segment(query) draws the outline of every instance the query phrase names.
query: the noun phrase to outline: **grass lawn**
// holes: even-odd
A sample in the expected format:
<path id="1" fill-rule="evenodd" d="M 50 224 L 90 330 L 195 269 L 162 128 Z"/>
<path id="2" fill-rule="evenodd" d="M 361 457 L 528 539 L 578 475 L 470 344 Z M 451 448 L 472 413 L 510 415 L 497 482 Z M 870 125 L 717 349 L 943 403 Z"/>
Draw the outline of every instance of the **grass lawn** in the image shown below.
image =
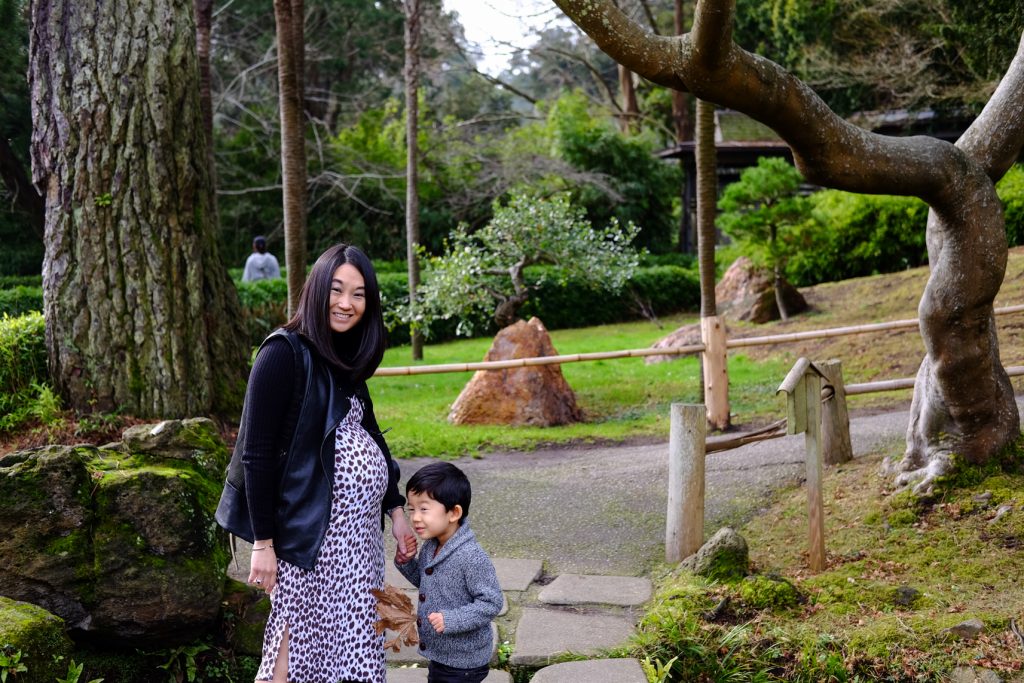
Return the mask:
<path id="1" fill-rule="evenodd" d="M 585 413 L 587 422 L 571 426 L 546 428 L 491 426 L 454 426 L 447 423 L 447 411 L 471 376 L 470 372 L 373 378 L 370 385 L 379 421 L 388 432 L 388 442 L 398 457 L 429 456 L 448 458 L 505 449 L 529 449 L 552 444 L 613 442 L 668 439 L 668 407 L 671 402 L 702 402 L 698 359 L 691 357 L 666 363 L 648 364 L 635 358 L 564 364 L 562 370 Z M 841 358 L 846 383 L 914 377 L 925 351 L 919 332 L 911 329 L 768 346 L 742 348 L 729 353 L 730 403 L 733 425 L 742 428 L 766 423 L 783 416 L 784 402 L 774 394 L 789 368 L 800 355 L 816 360 Z M 913 318 L 929 272 L 926 267 L 896 273 L 860 278 L 801 289 L 813 309 L 788 321 L 757 325 L 726 319 L 730 338 L 766 335 Z M 660 327 L 647 321 L 550 332 L 556 350 L 562 354 L 645 348 L 681 325 L 697 322 L 695 314 L 662 318 Z M 492 341 L 489 337 L 426 346 L 424 364 L 459 363 L 481 361 Z M 998 318 L 1001 355 L 1006 365 L 1024 364 L 1024 314 L 1014 314 Z M 1024 247 L 1010 250 L 1005 280 L 994 305 L 1001 307 L 1024 303 Z M 850 397 L 851 411 L 909 407 L 911 389 Z M 411 350 L 406 346 L 388 350 L 383 366 L 410 366 Z M 1013 379 L 1017 392 L 1024 391 L 1024 378 Z"/>
<path id="2" fill-rule="evenodd" d="M 383 428 L 393 428 L 387 435 L 389 445 L 397 457 L 430 456 L 449 458 L 501 449 L 528 449 L 548 444 L 617 442 L 639 439 L 668 439 L 668 405 L 673 402 L 698 402 L 702 401 L 698 359 L 691 357 L 665 363 L 645 364 L 641 357 L 565 364 L 561 368 L 587 417 L 584 423 L 560 427 L 455 426 L 446 422 L 449 408 L 471 376 L 471 372 L 374 378 L 370 384 L 378 419 Z M 676 316 L 662 320 L 662 328 L 648 321 L 550 332 L 556 350 L 562 354 L 644 348 L 681 325 L 698 321 L 694 316 Z M 785 404 L 774 393 L 789 367 L 772 359 L 751 360 L 747 355 L 731 356 L 729 369 L 734 395 L 732 409 L 740 420 L 746 421 L 782 410 Z M 481 361 L 492 342 L 490 338 L 457 341 L 425 347 L 423 365 Z M 383 366 L 411 365 L 408 346 L 388 350 Z"/>

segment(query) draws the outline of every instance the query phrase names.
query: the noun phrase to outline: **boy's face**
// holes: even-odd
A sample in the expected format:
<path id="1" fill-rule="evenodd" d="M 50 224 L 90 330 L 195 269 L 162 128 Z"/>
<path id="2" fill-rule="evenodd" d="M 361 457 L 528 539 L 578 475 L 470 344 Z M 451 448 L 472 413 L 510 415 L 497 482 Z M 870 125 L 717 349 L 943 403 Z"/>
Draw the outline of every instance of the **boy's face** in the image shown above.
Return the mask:
<path id="1" fill-rule="evenodd" d="M 457 531 L 459 526 L 458 522 L 462 514 L 461 506 L 455 505 L 450 511 L 446 510 L 443 504 L 421 492 L 408 492 L 408 505 L 411 523 L 416 534 L 423 540 L 436 538 L 441 546 Z"/>

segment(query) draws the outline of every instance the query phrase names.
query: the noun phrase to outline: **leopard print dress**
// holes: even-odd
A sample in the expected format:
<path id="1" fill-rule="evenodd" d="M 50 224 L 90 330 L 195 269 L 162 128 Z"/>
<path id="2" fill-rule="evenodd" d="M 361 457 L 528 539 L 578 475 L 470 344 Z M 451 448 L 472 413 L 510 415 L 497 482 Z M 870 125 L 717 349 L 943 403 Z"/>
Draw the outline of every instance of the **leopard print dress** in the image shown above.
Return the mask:
<path id="1" fill-rule="evenodd" d="M 380 523 L 380 510 L 388 479 L 387 463 L 378 446 L 361 425 L 363 406 L 357 398 L 351 397 L 351 409 L 336 429 L 334 475 L 330 523 L 313 570 L 307 571 L 282 560 L 278 561 L 278 583 L 271 598 L 272 608 L 266 627 L 261 664 L 256 680 L 271 680 L 284 630 L 288 630 L 288 681 L 298 683 L 337 683 L 342 680 L 363 683 L 385 683 L 383 636 L 374 632 L 376 600 L 369 590 L 382 587 L 384 579 L 384 551 Z"/>

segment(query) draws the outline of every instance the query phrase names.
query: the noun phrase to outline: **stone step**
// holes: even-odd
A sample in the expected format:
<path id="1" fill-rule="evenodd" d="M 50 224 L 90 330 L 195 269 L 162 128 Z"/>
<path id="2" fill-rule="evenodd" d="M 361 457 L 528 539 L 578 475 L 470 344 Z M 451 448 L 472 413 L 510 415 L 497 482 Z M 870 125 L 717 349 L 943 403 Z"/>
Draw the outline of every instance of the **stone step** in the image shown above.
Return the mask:
<path id="1" fill-rule="evenodd" d="M 425 665 L 423 667 L 415 668 L 388 668 L 386 678 L 389 683 L 425 683 L 427 680 L 427 669 Z M 509 673 L 505 671 L 492 669 L 484 680 L 484 683 L 512 683 L 512 679 Z"/>
<path id="2" fill-rule="evenodd" d="M 601 604 L 624 606 L 638 606 L 649 600 L 652 593 L 652 584 L 647 578 L 568 574 L 562 574 L 542 589 L 538 597 L 539 601 L 546 604 L 561 605 Z"/>
<path id="3" fill-rule="evenodd" d="M 548 666 L 538 670 L 532 678 L 530 683 L 647 683 L 647 679 L 638 661 L 634 659 L 620 658 L 618 659 L 602 659 L 567 662 Z"/>
<path id="4" fill-rule="evenodd" d="M 596 655 L 601 650 L 625 644 L 635 629 L 632 620 L 623 617 L 600 614 L 587 614 L 557 610 L 525 608 L 516 629 L 514 649 L 510 661 L 512 665 L 544 666 L 555 656 L 567 653 L 586 655 Z"/>

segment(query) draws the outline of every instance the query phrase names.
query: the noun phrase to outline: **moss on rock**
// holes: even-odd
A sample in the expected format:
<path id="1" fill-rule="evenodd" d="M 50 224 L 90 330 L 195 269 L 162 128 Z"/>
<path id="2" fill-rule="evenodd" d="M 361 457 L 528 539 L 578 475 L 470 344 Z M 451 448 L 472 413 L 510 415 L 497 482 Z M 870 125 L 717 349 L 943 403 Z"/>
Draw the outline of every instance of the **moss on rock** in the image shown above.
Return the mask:
<path id="1" fill-rule="evenodd" d="M 801 596 L 794 585 L 786 579 L 780 576 L 766 575 L 752 575 L 746 577 L 738 586 L 740 598 L 748 606 L 755 609 L 768 609 L 772 610 L 792 608 L 799 604 Z"/>
<path id="2" fill-rule="evenodd" d="M 60 663 L 71 653 L 72 643 L 66 634 L 63 620 L 42 608 L 31 604 L 0 597 L 0 644 L 9 656 L 20 652 L 20 662 L 27 668 L 12 679 L 20 683 L 52 683 L 58 675 L 65 673 Z"/>

